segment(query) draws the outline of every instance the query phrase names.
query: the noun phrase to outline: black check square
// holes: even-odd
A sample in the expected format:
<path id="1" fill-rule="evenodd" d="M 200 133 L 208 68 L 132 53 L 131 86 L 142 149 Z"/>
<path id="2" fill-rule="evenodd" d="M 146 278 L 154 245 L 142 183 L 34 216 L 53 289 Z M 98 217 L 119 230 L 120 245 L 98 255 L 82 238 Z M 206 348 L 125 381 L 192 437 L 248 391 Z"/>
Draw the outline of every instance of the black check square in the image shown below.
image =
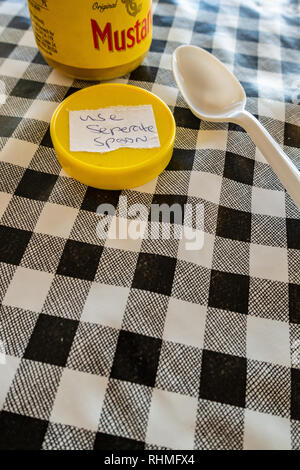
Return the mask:
<path id="1" fill-rule="evenodd" d="M 5 58 L 9 57 L 9 56 L 15 48 L 16 46 L 15 44 L 3 42 L 0 42 L 0 56 L 1 58 Z"/>
<path id="2" fill-rule="evenodd" d="M 21 117 L 10 116 L 6 116 L 0 115 L 0 137 L 10 137 L 13 133 L 21 121 Z"/>
<path id="3" fill-rule="evenodd" d="M 246 184 L 253 185 L 254 167 L 254 160 L 230 152 L 226 152 L 225 158 L 224 173 L 224 177 Z"/>
<path id="4" fill-rule="evenodd" d="M 64 99 L 65 99 L 70 96 L 74 93 L 78 91 L 79 91 L 79 89 L 75 87 L 70 87 L 67 91 L 65 95 L 64 94 Z"/>
<path id="5" fill-rule="evenodd" d="M 36 323 L 23 357 L 34 361 L 38 361 L 64 367 L 66 364 L 69 353 L 78 325 L 78 321 L 44 314 L 40 314 Z"/>
<path id="6" fill-rule="evenodd" d="M 229 208 L 220 205 L 218 210 L 218 214 L 216 232 L 217 235 L 225 238 L 229 238 L 235 240 L 250 242 L 251 236 L 251 214 L 252 213 Z"/>
<path id="7" fill-rule="evenodd" d="M 278 64 L 278 69 L 281 65 L 281 70 L 284 75 L 292 74 L 297 75 L 299 76 L 300 72 L 300 66 L 298 63 L 285 61 L 281 61 L 281 64 Z"/>
<path id="8" fill-rule="evenodd" d="M 229 123 L 228 126 L 228 130 L 231 131 L 241 132 L 246 133 L 246 130 L 242 128 L 242 127 L 237 124 L 233 123 Z"/>
<path id="9" fill-rule="evenodd" d="M 150 47 L 150 51 L 153 52 L 163 53 L 165 49 L 167 42 L 166 40 L 156 39 L 152 39 L 151 45 Z"/>
<path id="10" fill-rule="evenodd" d="M 0 225 L 0 261 L 3 262 L 12 264 L 19 265 L 20 262 L 32 235 L 32 232 L 6 226 Z"/>
<path id="11" fill-rule="evenodd" d="M 67 240 L 64 250 L 57 269 L 57 274 L 93 281 L 94 279 L 103 249 L 104 247 L 72 240 Z"/>
<path id="12" fill-rule="evenodd" d="M 32 63 L 37 64 L 43 65 L 47 65 L 47 63 L 41 53 L 38 51 L 36 55 L 32 61 Z"/>
<path id="13" fill-rule="evenodd" d="M 209 11 L 213 13 L 218 13 L 220 7 L 219 2 L 219 0 L 202 0 L 201 3 L 201 9 L 207 11 Z"/>
<path id="14" fill-rule="evenodd" d="M 287 122 L 285 122 L 284 129 L 284 145 L 289 146 L 300 148 L 300 126 L 295 125 Z"/>
<path id="15" fill-rule="evenodd" d="M 289 318 L 291 323 L 293 323 L 300 324 L 300 285 L 298 284 L 289 284 Z"/>
<path id="16" fill-rule="evenodd" d="M 179 171 L 192 170 L 195 156 L 195 150 L 187 149 L 174 149 L 172 157 L 166 169 L 166 170 L 175 171 Z"/>
<path id="17" fill-rule="evenodd" d="M 176 260 L 177 259 L 165 256 L 144 253 L 140 253 L 139 256 L 132 285 L 133 288 L 141 289 L 167 295 L 171 295 L 172 286 L 176 264 Z"/>
<path id="18" fill-rule="evenodd" d="M 152 337 L 130 332 L 129 331 L 121 330 L 119 336 L 113 364 L 111 371 L 111 377 L 117 379 L 136 383 L 147 386 L 154 387 L 161 346 L 161 340 L 157 338 Z"/>
<path id="19" fill-rule="evenodd" d="M 110 204 L 116 209 L 119 201 L 119 197 L 122 191 L 116 190 L 103 190 L 91 187 L 88 187 L 85 194 L 84 198 L 82 202 L 81 209 L 92 212 L 96 212 L 98 208 L 101 204 Z M 112 213 L 108 215 L 113 215 Z"/>
<path id="20" fill-rule="evenodd" d="M 225 310 L 229 310 L 240 313 L 247 314 L 248 312 L 249 284 L 249 276 L 213 270 L 211 270 L 211 276 L 209 294 L 209 306 L 219 308 Z"/>
<path id="21" fill-rule="evenodd" d="M 158 222 L 182 224 L 184 219 L 184 215 L 185 205 L 187 201 L 187 196 L 180 195 L 166 194 L 154 194 L 151 205 L 151 209 L 149 215 L 149 219 L 152 222 Z M 165 217 L 164 214 L 164 206 L 166 208 Z"/>
<path id="22" fill-rule="evenodd" d="M 50 133 L 50 126 L 49 126 L 46 131 L 44 135 L 42 140 L 41 141 L 40 145 L 45 146 L 43 147 L 53 148 L 53 144 Z"/>
<path id="23" fill-rule="evenodd" d="M 79 427 L 50 421 L 47 430 L 43 443 L 42 448 L 43 451 L 58 451 L 62 450 L 66 451 L 71 450 L 71 451 L 92 450 L 95 438 L 96 433 L 83 427 Z"/>
<path id="24" fill-rule="evenodd" d="M 145 444 L 144 442 L 131 439 L 125 437 L 112 435 L 104 433 L 98 432 L 94 443 L 94 450 L 113 451 L 139 450 L 144 450 Z"/>
<path id="25" fill-rule="evenodd" d="M 227 404 L 241 407 L 245 407 L 246 389 L 247 359 L 243 357 L 240 357 L 208 350 L 203 350 L 202 361 L 200 384 L 200 398 L 220 402 Z"/>
<path id="26" fill-rule="evenodd" d="M 20 79 L 12 90 L 11 95 L 24 98 L 31 99 L 35 99 L 40 92 L 44 85 L 42 82 L 34 81 L 32 80 Z"/>
<path id="27" fill-rule="evenodd" d="M 182 127 L 199 130 L 200 128 L 200 119 L 193 115 L 193 113 L 189 110 L 191 109 L 180 107 L 175 107 L 174 110 L 174 116 L 176 123 L 177 126 Z"/>
<path id="28" fill-rule="evenodd" d="M 290 48 L 295 50 L 299 50 L 300 48 L 300 38 L 296 37 L 288 36 L 281 34 L 280 37 L 281 46 L 285 48 Z M 296 23 L 298 24 L 293 24 L 298 27 L 299 26 L 299 22 Z M 296 17 L 298 21 L 298 14 L 295 18 L 296 20 Z"/>
<path id="29" fill-rule="evenodd" d="M 291 371 L 291 419 L 299 420 L 300 422 L 300 369 L 296 369 L 292 368 Z"/>
<path id="30" fill-rule="evenodd" d="M 235 56 L 235 65 L 254 70 L 257 70 L 258 68 L 258 60 L 257 56 L 247 55 L 249 54 L 236 53 Z"/>
<path id="31" fill-rule="evenodd" d="M 10 28 L 14 28 L 23 30 L 27 30 L 30 26 L 30 20 L 28 17 L 20 16 L 16 16 L 9 22 L 8 27 Z"/>
<path id="32" fill-rule="evenodd" d="M 241 5 L 239 10 L 239 14 L 241 17 L 257 19 L 260 17 L 259 12 L 255 9 L 245 5 Z"/>
<path id="33" fill-rule="evenodd" d="M 153 17 L 153 24 L 154 26 L 171 27 L 174 20 L 174 17 L 172 16 L 160 15 L 154 14 Z"/>
<path id="34" fill-rule="evenodd" d="M 212 35 L 215 33 L 216 29 L 216 26 L 217 25 L 204 22 L 202 22 L 196 21 L 194 27 L 194 32 L 207 35 Z"/>
<path id="35" fill-rule="evenodd" d="M 295 249 L 300 249 L 300 219 L 292 219 L 288 218 L 286 219 L 287 239 L 287 244 L 288 248 Z"/>
<path id="36" fill-rule="evenodd" d="M 29 169 L 26 169 L 20 182 L 16 189 L 15 194 L 19 196 L 42 201 L 47 201 L 54 186 L 58 176 L 49 173 L 45 173 Z"/>
<path id="37" fill-rule="evenodd" d="M 240 82 L 244 89 L 248 98 L 253 97 L 258 98 L 259 95 L 257 87 L 255 83 L 253 82 L 248 82 L 242 81 Z"/>
<path id="38" fill-rule="evenodd" d="M 239 28 L 237 31 L 236 36 L 238 40 L 240 40 L 258 43 L 259 41 L 259 32 L 258 30 L 254 30 L 246 29 Z"/>
<path id="39" fill-rule="evenodd" d="M 43 441 L 48 425 L 48 421 L 38 419 L 9 412 L 2 410 L 0 414 L 0 450 L 40 450 L 42 446 Z"/>
<path id="40" fill-rule="evenodd" d="M 154 83 L 155 81 L 158 70 L 158 68 L 156 67 L 145 65 L 140 65 L 139 67 L 132 72 L 131 72 L 130 76 L 130 80 L 137 81 L 144 81 Z"/>

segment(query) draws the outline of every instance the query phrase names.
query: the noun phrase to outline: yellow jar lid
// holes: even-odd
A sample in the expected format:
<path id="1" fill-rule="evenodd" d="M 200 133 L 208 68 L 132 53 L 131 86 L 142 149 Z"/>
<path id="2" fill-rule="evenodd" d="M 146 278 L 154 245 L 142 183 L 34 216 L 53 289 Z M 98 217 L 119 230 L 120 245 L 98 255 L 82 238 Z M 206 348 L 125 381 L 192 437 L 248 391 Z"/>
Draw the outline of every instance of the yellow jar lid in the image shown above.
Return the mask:
<path id="1" fill-rule="evenodd" d="M 103 189 L 126 189 L 139 186 L 153 179 L 164 170 L 171 158 L 174 144 L 176 127 L 174 118 L 168 106 L 159 98 L 153 94 L 141 88 L 124 84 L 101 84 L 89 87 L 74 93 L 62 102 L 55 111 L 52 117 L 50 129 L 51 136 L 58 160 L 65 171 L 75 179 L 87 185 Z M 139 105 L 152 105 L 161 147 L 140 149 L 134 148 L 122 148 L 105 153 L 94 152 L 70 151 L 69 138 L 69 111 L 103 108 L 113 106 L 136 106 Z"/>

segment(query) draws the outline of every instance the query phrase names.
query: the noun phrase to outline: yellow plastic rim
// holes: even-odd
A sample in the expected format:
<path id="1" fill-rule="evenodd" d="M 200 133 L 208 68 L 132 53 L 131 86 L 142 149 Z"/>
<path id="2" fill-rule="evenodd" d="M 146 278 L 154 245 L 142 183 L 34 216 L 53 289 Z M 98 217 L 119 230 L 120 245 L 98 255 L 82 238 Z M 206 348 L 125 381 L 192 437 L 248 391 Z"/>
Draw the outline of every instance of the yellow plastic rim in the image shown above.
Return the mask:
<path id="1" fill-rule="evenodd" d="M 70 176 L 84 184 L 103 189 L 125 189 L 137 187 L 153 179 L 164 170 L 171 158 L 175 139 L 176 127 L 174 117 L 167 105 L 159 98 L 152 93 L 138 87 L 122 84 L 101 84 L 85 88 L 73 94 L 63 101 L 55 111 L 51 119 L 50 132 L 56 154 L 61 166 Z M 141 149 L 123 148 L 106 153 L 90 152 L 70 152 L 69 147 L 69 110 L 96 109 L 105 107 L 122 105 L 127 106 L 146 105 L 152 105 L 161 146 L 159 148 Z"/>

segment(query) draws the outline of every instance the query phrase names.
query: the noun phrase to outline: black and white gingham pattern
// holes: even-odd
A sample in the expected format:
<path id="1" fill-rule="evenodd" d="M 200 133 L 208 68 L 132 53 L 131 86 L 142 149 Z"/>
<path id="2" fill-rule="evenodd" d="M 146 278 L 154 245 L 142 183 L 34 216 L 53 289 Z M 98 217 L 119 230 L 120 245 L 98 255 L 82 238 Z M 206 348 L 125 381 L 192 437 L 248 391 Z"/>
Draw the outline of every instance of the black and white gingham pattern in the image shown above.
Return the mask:
<path id="1" fill-rule="evenodd" d="M 118 81 L 143 87 L 163 98 L 173 111 L 177 124 L 175 151 L 168 168 L 154 181 L 130 191 L 99 191 L 72 180 L 59 166 L 49 136 L 49 122 L 54 109 L 67 95 L 91 83 L 68 79 L 46 65 L 36 47 L 24 1 L 0 1 L 0 73 L 6 89 L 6 100 L 0 109 L 0 292 L 2 304 L 0 315 L 0 339 L 6 351 L 6 362 L 0 365 L 0 448 L 40 449 L 300 449 L 300 214 L 265 160 L 245 132 L 236 125 L 201 122 L 190 113 L 176 87 L 171 72 L 171 54 L 179 44 L 196 44 L 215 54 L 236 74 L 248 94 L 247 109 L 255 114 L 298 166 L 300 142 L 299 85 L 300 59 L 300 16 L 298 0 L 275 2 L 267 0 L 161 0 L 153 6 L 154 33 L 151 49 L 142 66 Z M 114 203 L 119 218 L 119 195 L 127 195 L 130 203 L 204 203 L 204 249 L 186 252 L 181 241 L 98 240 L 96 207 L 102 202 Z"/>

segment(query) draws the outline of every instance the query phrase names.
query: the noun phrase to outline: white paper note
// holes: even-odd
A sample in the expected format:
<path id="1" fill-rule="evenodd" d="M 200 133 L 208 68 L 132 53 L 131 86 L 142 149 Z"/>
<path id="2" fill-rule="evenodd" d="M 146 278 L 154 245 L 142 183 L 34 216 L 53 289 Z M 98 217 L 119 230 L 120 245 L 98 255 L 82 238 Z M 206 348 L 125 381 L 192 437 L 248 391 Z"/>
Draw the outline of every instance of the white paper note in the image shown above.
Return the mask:
<path id="1" fill-rule="evenodd" d="M 147 148 L 160 147 L 160 143 L 155 121 L 153 110 L 151 105 L 143 105 L 139 106 L 121 106 L 97 109 L 93 110 L 69 111 L 70 149 L 72 151 L 100 152 L 100 153 L 112 151 L 122 147 L 137 148 Z"/>

